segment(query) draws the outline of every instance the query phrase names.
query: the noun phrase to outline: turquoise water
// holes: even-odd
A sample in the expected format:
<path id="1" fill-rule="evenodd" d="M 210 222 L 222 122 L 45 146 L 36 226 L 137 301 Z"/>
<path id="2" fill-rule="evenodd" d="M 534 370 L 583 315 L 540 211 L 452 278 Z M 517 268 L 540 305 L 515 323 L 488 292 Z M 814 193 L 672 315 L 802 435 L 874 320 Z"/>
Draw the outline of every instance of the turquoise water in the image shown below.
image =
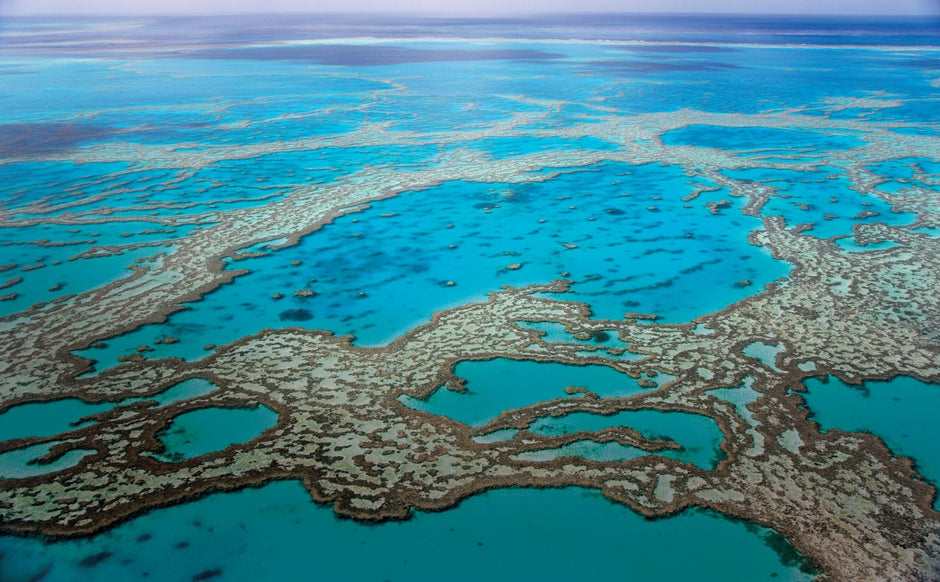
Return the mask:
<path id="1" fill-rule="evenodd" d="M 801 130 L 758 127 L 730 127 L 699 125 L 691 125 L 683 128 L 664 133 L 662 137 L 663 143 L 668 146 L 689 145 L 700 147 L 710 147 L 733 152 L 748 156 L 778 156 L 815 157 L 825 160 L 826 153 L 832 150 L 851 149 L 865 144 L 850 132 L 836 133 L 824 133 Z"/>
<path id="2" fill-rule="evenodd" d="M 97 371 L 116 365 L 120 356 L 135 353 L 138 345 L 151 345 L 147 358 L 175 356 L 193 360 L 205 355 L 204 344 L 222 345 L 265 328 L 300 326 L 355 335 L 359 345 L 382 345 L 430 319 L 433 312 L 480 299 L 504 285 L 522 286 L 564 278 L 572 281 L 571 291 L 555 298 L 587 302 L 597 318 L 621 319 L 625 313 L 638 311 L 656 314 L 663 321 L 686 321 L 757 292 L 767 283 L 787 274 L 788 266 L 747 241 L 748 232 L 761 227 L 759 219 L 728 213 L 711 214 L 705 204 L 728 196 L 721 190 L 701 194 L 692 205 L 681 200 L 704 180 L 689 180 L 677 166 L 604 164 L 582 171 L 573 171 L 546 182 L 526 184 L 488 184 L 454 182 L 374 203 L 368 210 L 340 218 L 303 239 L 300 244 L 266 256 L 235 262 L 232 267 L 252 270 L 235 284 L 221 287 L 164 322 L 109 340 L 109 349 L 80 351 L 81 356 L 95 360 Z M 167 335 L 182 340 L 173 345 L 157 345 L 152 342 Z M 314 295 L 299 297 L 294 293 L 307 289 Z"/>
<path id="3" fill-rule="evenodd" d="M 0 274 L 0 284 L 7 284 L 0 294 L 16 293 L 15 297 L 0 302 L 0 317 L 21 311 L 36 303 L 49 301 L 70 294 L 79 294 L 131 274 L 128 267 L 141 259 L 172 252 L 172 242 L 191 234 L 197 227 L 193 225 L 168 226 L 161 223 L 130 220 L 73 224 L 45 223 L 0 227 L 0 263 L 13 266 Z M 149 246 L 127 249 L 122 247 L 142 244 Z"/>
<path id="4" fill-rule="evenodd" d="M 917 184 L 928 187 L 928 181 L 940 179 L 940 161 L 919 157 L 909 157 L 896 159 L 871 165 L 867 169 L 877 175 L 889 177 L 888 181 L 877 187 L 882 190 L 895 191 L 899 188 Z"/>
<path id="5" fill-rule="evenodd" d="M 608 367 L 596 365 L 578 366 L 549 362 L 522 361 L 499 358 L 493 360 L 460 362 L 455 367 L 454 374 L 465 381 L 466 391 L 458 392 L 441 386 L 425 400 L 404 396 L 399 399 L 409 407 L 444 416 L 478 428 L 495 419 L 502 412 L 553 399 L 578 396 L 566 394 L 565 389 L 570 386 L 582 387 L 597 394 L 600 398 L 624 397 L 644 391 L 635 379 Z"/>
<path id="6" fill-rule="evenodd" d="M 0 303 L 0 317 L 20 312 L 37 303 L 46 302 L 72 294 L 80 294 L 133 274 L 129 267 L 137 261 L 172 251 L 167 246 L 145 247 L 104 256 L 69 260 L 69 256 L 61 256 L 62 251 L 54 248 L 24 245 L 19 247 L 4 247 L 3 260 L 20 267 L 0 273 L 0 281 L 13 284 L 0 291 L 0 295 L 14 294 Z M 20 278 L 22 282 L 12 282 Z"/>
<path id="7" fill-rule="evenodd" d="M 876 197 L 861 194 L 851 189 L 845 174 L 839 169 L 822 166 L 813 172 L 771 169 L 727 170 L 723 172 L 730 177 L 741 180 L 755 180 L 774 187 L 777 193 L 768 200 L 761 214 L 782 216 L 790 227 L 800 224 L 812 224 L 812 228 L 802 234 L 819 238 L 827 238 L 839 235 L 853 235 L 852 227 L 856 224 L 882 222 L 892 226 L 913 224 L 917 215 L 906 212 L 894 212 L 888 203 Z"/>
<path id="8" fill-rule="evenodd" d="M 832 375 L 824 381 L 813 377 L 804 381 L 808 391 L 804 396 L 813 421 L 818 422 L 823 431 L 835 429 L 852 432 L 860 431 L 872 433 L 881 438 L 894 453 L 912 458 L 918 471 L 933 485 L 940 485 L 940 450 L 937 446 L 937 439 L 940 434 L 934 413 L 940 408 L 940 384 L 926 383 L 910 377 L 900 376 L 888 381 L 867 381 L 859 385 L 848 385 Z M 935 498 L 934 507 L 940 511 L 940 498 Z"/>
<path id="9" fill-rule="evenodd" d="M 0 453 L 0 479 L 18 479 L 48 474 L 69 468 L 77 464 L 85 457 L 96 452 L 92 449 L 73 449 L 66 452 L 51 462 L 39 464 L 35 461 L 48 454 L 51 448 L 60 442 L 48 442 Z"/>
<path id="10" fill-rule="evenodd" d="M 82 419 L 115 407 L 141 401 L 154 400 L 158 406 L 165 406 L 181 400 L 189 399 L 209 394 L 218 388 L 213 383 L 203 378 L 190 378 L 172 386 L 162 392 L 151 397 L 132 398 L 119 402 L 88 403 L 76 398 L 71 398 L 39 403 L 29 403 L 13 406 L 0 415 L 0 441 L 5 441 L 29 437 L 48 437 L 82 427 L 95 421 Z"/>
<path id="11" fill-rule="evenodd" d="M 1 569 L 8 582 L 24 582 L 40 575 L 48 582 L 115 580 L 119 579 L 256 581 L 265 579 L 384 580 L 396 581 L 444 579 L 458 581 L 560 580 L 581 578 L 587 568 L 593 572 L 609 572 L 637 581 L 749 582 L 755 580 L 806 581 L 815 577 L 799 568 L 810 569 L 787 542 L 771 530 L 723 518 L 709 511 L 689 510 L 668 519 L 649 521 L 591 491 L 575 488 L 556 490 L 501 489 L 472 497 L 450 511 L 439 513 L 416 512 L 411 520 L 370 526 L 336 518 L 330 508 L 311 504 L 308 494 L 298 482 L 277 482 L 261 488 L 210 496 L 201 500 L 146 514 L 93 538 L 43 544 L 42 540 L 0 537 Z M 677 548 L 681 548 L 682 559 L 676 559 Z"/>
<path id="12" fill-rule="evenodd" d="M 490 361 L 459 362 L 455 368 L 454 374 L 465 381 L 466 390 L 459 392 L 441 387 L 424 400 L 402 395 L 399 400 L 406 406 L 450 418 L 475 427 L 485 426 L 502 412 L 553 399 L 583 397 L 581 392 L 565 393 L 567 387 L 579 387 L 605 398 L 626 397 L 646 390 L 634 379 L 611 368 L 596 365 L 578 366 L 547 362 L 520 361 L 498 358 Z M 537 434 L 554 436 L 583 431 L 593 432 L 616 426 L 628 426 L 647 438 L 668 440 L 679 445 L 682 449 L 658 451 L 654 454 L 695 464 L 705 469 L 712 469 L 723 456 L 720 447 L 723 436 L 716 422 L 708 417 L 688 413 L 640 410 L 620 412 L 609 417 L 578 412 L 557 418 L 539 418 L 528 429 Z M 522 460 L 546 461 L 561 456 L 578 456 L 601 461 L 624 461 L 650 454 L 646 451 L 617 443 L 597 443 L 590 441 L 579 441 L 559 448 L 517 455 Z M 516 431 L 499 431 L 486 435 L 480 443 L 514 438 Z"/>
<path id="13" fill-rule="evenodd" d="M 844 238 L 836 240 L 836 244 L 844 251 L 852 253 L 877 251 L 882 250 L 887 250 L 901 245 L 894 241 L 882 241 L 865 245 L 861 245 L 856 242 L 854 238 Z"/>
<path id="14" fill-rule="evenodd" d="M 143 344 L 155 349 L 145 357 L 200 359 L 206 344 L 224 345 L 266 328 L 297 326 L 355 335 L 357 346 L 382 346 L 445 309 L 481 299 L 500 288 L 567 279 L 572 292 L 548 297 L 587 303 L 598 320 L 644 311 L 660 318 L 649 325 L 687 322 L 763 291 L 764 285 L 788 274 L 789 267 L 747 241 L 762 219 L 741 214 L 745 201 L 712 186 L 707 148 L 721 148 L 742 166 L 721 172 L 778 188 L 761 213 L 813 226 L 805 236 L 844 236 L 860 223 L 913 224 L 914 213 L 893 213 L 889 203 L 911 195 L 910 185 L 935 189 L 940 162 L 899 149 L 899 160 L 870 163 L 861 149 L 866 132 L 751 126 L 733 115 L 791 111 L 829 121 L 902 122 L 897 137 L 936 137 L 935 55 L 936 33 L 911 24 L 826 22 L 653 19 L 615 16 L 522 22 L 326 22 L 295 16 L 286 21 L 191 21 L 135 19 L 133 29 L 64 20 L 58 23 L 4 22 L 5 31 L 42 31 L 52 37 L 6 35 L 0 49 L 0 244 L 1 285 L 22 276 L 0 292 L 0 317 L 126 276 L 133 261 L 175 249 L 174 242 L 200 228 L 218 228 L 229 210 L 249 211 L 307 186 L 324 187 L 391 169 L 418 173 L 471 151 L 487 162 L 539 155 L 542 162 L 504 182 L 453 180 L 376 203 L 303 238 L 298 245 L 226 266 L 250 271 L 160 323 L 114 338 L 87 338 L 95 347 L 80 352 L 104 371 Z M 778 554 L 766 547 L 789 548 L 775 533 L 697 510 L 652 523 L 585 490 L 506 490 L 475 496 L 447 513 L 416 513 L 412 522 L 368 526 L 337 520 L 294 482 L 224 494 L 153 511 L 91 538 L 61 542 L 0 536 L 0 580 L 151 579 L 288 579 L 321 573 L 325 579 L 572 579 L 590 571 L 642 580 L 802 580 L 790 553 Z M 579 398 L 563 388 L 580 385 L 605 397 L 638 393 L 640 384 L 608 367 L 495 361 L 458 363 L 467 393 L 439 389 L 426 400 L 407 403 L 477 426 L 505 410 L 553 398 Z M 640 411 L 609 417 L 578 415 L 536 421 L 532 430 L 569 431 L 617 422 L 673 440 L 685 448 L 661 453 L 707 468 L 721 458 L 715 423 L 700 415 Z M 260 406 L 253 410 L 204 409 L 179 416 L 163 435 L 168 460 L 196 456 L 253 438 L 273 424 L 276 413 Z M 88 405 L 76 400 L 17 406 L 0 415 L 0 440 L 63 434 L 88 414 L 138 400 Z M 927 478 L 935 481 L 927 427 L 899 433 L 900 420 L 883 427 L 860 412 L 868 407 L 837 391 L 833 403 L 809 402 L 820 423 L 865 424 L 915 459 Z M 630 165 L 634 138 L 632 116 L 650 113 L 691 125 L 664 134 L 665 145 L 699 147 L 700 162 Z M 616 334 L 579 339 L 552 325 L 535 323 L 549 341 L 582 344 L 581 355 L 625 361 L 639 359 Z M 86 453 L 74 450 L 48 466 L 28 465 L 48 444 L 2 454 L 4 476 L 61 469 Z M 854 191 L 844 168 L 858 161 L 878 175 L 886 201 Z M 195 378 L 153 397 L 160 406 L 210 393 L 216 386 Z M 566 451 L 606 460 L 644 454 L 624 446 L 581 441 Z M 747 386 L 714 391 L 745 416 L 755 393 Z M 97 244 L 123 247 L 123 255 L 67 260 Z M 852 239 L 839 239 L 845 252 L 872 252 L 887 246 L 858 247 Z M 727 129 L 697 117 L 731 113 Z M 817 170 L 780 169 L 793 160 L 818 165 Z M 839 107 L 872 97 L 891 105 Z M 662 373 L 651 380 L 662 387 L 676 378 Z M 40 238 L 79 244 L 42 247 Z M 137 242 L 168 244 L 128 251 Z M 572 158 L 601 160 L 574 168 Z M 748 354 L 773 365 L 762 349 Z M 511 431 L 483 438 L 513 438 Z"/>
<path id="15" fill-rule="evenodd" d="M 181 382 L 154 396 L 146 399 L 151 400 L 155 400 L 159 406 L 165 406 L 176 402 L 210 394 L 219 388 L 210 381 L 203 378 L 191 378 Z"/>
<path id="16" fill-rule="evenodd" d="M 81 422 L 83 418 L 112 408 L 115 403 L 90 404 L 74 398 L 44 403 L 28 403 L 12 407 L 0 415 L 0 441 L 4 441 L 29 437 L 45 437 L 63 433 L 86 424 Z"/>
<path id="17" fill-rule="evenodd" d="M 940 228 L 934 227 L 932 228 L 928 228 L 912 229 L 911 232 L 928 235 L 933 238 L 937 238 L 940 237 Z"/>
<path id="18" fill-rule="evenodd" d="M 0 165 L 0 175 L 4 185 L 2 207 L 12 211 L 23 209 L 28 205 L 38 202 L 45 203 L 35 210 L 45 210 L 65 205 L 85 204 L 89 194 L 99 195 L 111 190 L 115 180 L 129 170 L 130 164 L 121 162 L 80 164 L 69 162 L 28 161 Z"/>
<path id="19" fill-rule="evenodd" d="M 102 215 L 147 217 L 153 220 L 171 218 L 239 207 L 260 206 L 283 197 L 292 186 L 327 183 L 361 169 L 363 165 L 383 160 L 383 154 L 373 148 L 321 148 L 311 151 L 273 153 L 232 160 L 223 160 L 196 170 L 164 169 L 149 169 L 144 166 L 115 166 L 111 164 L 93 164 L 96 174 L 86 173 L 84 177 L 75 169 L 59 164 L 58 173 L 48 171 L 49 164 L 43 162 L 21 163 L 0 168 L 0 176 L 13 172 L 35 174 L 30 187 L 53 193 L 45 198 L 47 206 L 17 215 L 23 218 L 52 217 L 82 213 L 82 219 L 100 219 Z M 430 157 L 433 151 L 403 157 L 404 153 L 418 148 L 388 148 L 386 162 L 414 163 Z M 31 200 L 28 189 L 21 197 L 12 197 L 5 205 L 14 210 Z M 77 177 L 70 182 L 62 179 L 73 174 Z"/>
<path id="20" fill-rule="evenodd" d="M 776 372 L 783 372 L 776 365 L 778 355 L 786 351 L 784 344 L 769 344 L 762 342 L 753 342 L 742 348 L 742 353 L 746 356 L 756 359 L 766 366 Z"/>
<path id="21" fill-rule="evenodd" d="M 73 398 L 40 403 L 30 403 L 14 406 L 0 414 L 0 442 L 30 437 L 43 438 L 64 433 L 93 424 L 92 415 L 141 401 L 155 401 L 157 407 L 208 394 L 217 389 L 214 384 L 204 378 L 192 378 L 183 381 L 152 397 L 131 398 L 118 402 L 89 403 Z M 252 410 L 232 409 L 204 409 L 181 415 L 160 435 L 166 447 L 164 455 L 155 455 L 162 460 L 177 460 L 223 449 L 229 445 L 248 441 L 276 423 L 277 414 L 263 406 Z M 0 478 L 22 478 L 51 473 L 74 466 L 84 457 L 97 452 L 89 449 L 70 449 L 51 462 L 41 464 L 33 462 L 48 454 L 51 448 L 65 441 L 50 441 L 0 453 Z"/>
<path id="22" fill-rule="evenodd" d="M 634 429 L 646 438 L 670 441 L 679 445 L 681 449 L 656 451 L 656 455 L 691 463 L 705 470 L 714 469 L 718 462 L 725 457 L 719 446 L 724 437 L 716 422 L 709 417 L 681 412 L 667 412 L 655 410 L 622 411 L 608 417 L 581 412 L 559 417 L 549 417 L 541 418 L 531 424 L 529 430 L 537 434 L 554 436 L 573 433 L 579 431 L 598 431 L 609 427 L 624 426 Z M 652 453 L 617 443 L 595 443 L 591 441 L 580 441 L 571 445 L 552 450 L 553 454 L 546 457 L 539 455 L 529 455 L 532 459 L 549 460 L 557 456 L 576 455 L 595 460 L 628 460 Z"/>
<path id="23" fill-rule="evenodd" d="M 201 408 L 181 414 L 173 419 L 168 426 L 156 435 L 165 448 L 161 453 L 153 455 L 157 459 L 165 461 L 175 461 L 192 458 L 212 452 L 220 451 L 232 445 L 245 443 L 259 436 L 266 430 L 274 426 L 277 422 L 278 414 L 266 406 L 259 405 L 253 408 Z"/>
<path id="24" fill-rule="evenodd" d="M 562 343 L 579 344 L 593 349 L 586 349 L 576 352 L 577 355 L 585 357 L 598 357 L 631 361 L 639 360 L 647 356 L 627 350 L 629 343 L 622 340 L 616 330 L 599 330 L 591 333 L 585 338 L 578 338 L 568 332 L 563 324 L 552 322 L 532 322 L 520 321 L 515 324 L 526 329 L 531 329 L 542 332 L 541 336 L 544 341 L 552 343 Z"/>
<path id="25" fill-rule="evenodd" d="M 0 240 L 4 244 L 26 246 L 31 244 L 35 247 L 34 252 L 40 255 L 51 253 L 43 244 L 53 243 L 68 244 L 72 253 L 76 254 L 97 246 L 104 246 L 151 243 L 185 237 L 193 231 L 193 225 L 183 225 L 178 227 L 166 226 L 158 222 L 128 221 L 73 224 L 37 224 L 16 228 L 5 228 L 0 231 Z M 27 260 L 23 263 L 28 263 L 33 261 Z"/>
<path id="26" fill-rule="evenodd" d="M 762 453 L 764 449 L 764 439 L 762 434 L 755 429 L 762 423 L 755 419 L 754 415 L 749 406 L 760 398 L 761 394 L 753 388 L 754 377 L 746 376 L 740 386 L 721 388 L 706 391 L 719 399 L 732 404 L 738 416 L 744 420 L 749 427 L 746 431 L 751 440 L 752 447 L 744 452 L 749 455 L 756 455 Z M 784 346 L 780 345 L 776 348 L 755 342 L 752 346 L 756 344 L 763 346 L 766 355 L 776 354 Z M 772 369 L 777 370 L 776 366 L 770 365 Z M 762 360 L 763 364 L 768 365 L 767 361 Z M 773 360 L 769 360 L 772 364 Z"/>

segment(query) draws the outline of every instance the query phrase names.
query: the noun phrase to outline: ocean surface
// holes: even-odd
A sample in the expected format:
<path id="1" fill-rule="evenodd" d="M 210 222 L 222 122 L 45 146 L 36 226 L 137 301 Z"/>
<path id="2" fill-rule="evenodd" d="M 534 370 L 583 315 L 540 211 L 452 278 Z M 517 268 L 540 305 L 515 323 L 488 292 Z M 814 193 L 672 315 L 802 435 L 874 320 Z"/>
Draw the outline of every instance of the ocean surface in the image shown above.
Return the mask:
<path id="1" fill-rule="evenodd" d="M 350 336 L 357 347 L 384 347 L 446 309 L 481 300 L 499 289 L 566 280 L 570 291 L 545 296 L 586 303 L 596 319 L 619 319 L 628 313 L 653 314 L 656 323 L 687 323 L 784 282 L 793 267 L 748 240 L 768 216 L 814 226 L 800 236 L 837 239 L 844 252 L 876 252 L 885 246 L 856 244 L 857 224 L 912 225 L 917 215 L 849 188 L 854 176 L 830 154 L 862 151 L 865 142 L 850 123 L 905 124 L 899 131 L 937 136 L 940 33 L 932 20 L 609 15 L 507 20 L 455 20 L 296 16 L 149 19 L 7 19 L 0 23 L 0 323 L 7 326 L 36 303 L 65 302 L 132 274 L 131 266 L 164 260 L 185 239 L 207 229 L 226 229 L 228 212 L 259 210 L 297 190 L 342 184 L 367 190 L 375 174 L 418 175 L 466 158 L 486 163 L 519 159 L 517 172 L 472 180 L 437 178 L 427 186 L 342 209 L 295 241 L 271 239 L 232 249 L 233 281 L 193 298 L 166 318 L 74 350 L 89 363 L 85 378 L 115 369 L 130 358 L 199 360 L 224 345 L 269 328 L 304 327 Z M 409 521 L 368 525 L 337 518 L 291 480 L 148 511 L 96 536 L 65 540 L 10 535 L 0 536 L 0 580 L 299 580 L 570 579 L 584 571 L 631 580 L 810 580 L 815 569 L 777 532 L 697 508 L 649 521 L 587 489 L 512 489 L 482 493 L 440 513 L 416 512 Z M 566 385 L 586 386 L 604 397 L 632 395 L 648 388 L 603 366 L 577 367 L 496 359 L 455 364 L 469 392 L 440 391 L 405 405 L 478 427 L 507 410 L 563 395 Z M 932 484 L 940 478 L 932 422 L 904 432 L 911 400 L 881 395 L 927 389 L 904 380 L 866 384 L 867 399 L 834 379 L 808 381 L 807 405 L 823 429 L 870 430 L 915 461 Z M 627 423 L 642 433 L 670 435 L 683 449 L 662 453 L 709 471 L 723 458 L 721 431 L 712 419 L 689 412 L 629 411 L 613 417 L 543 419 L 531 430 L 548 436 Z M 274 410 L 258 408 L 206 409 L 181 415 L 161 435 L 166 460 L 194 457 L 254 438 L 277 421 Z M 703 163 L 720 155 L 726 167 L 711 177 L 651 157 L 636 161 L 611 155 L 643 140 L 618 127 L 598 137 L 576 129 L 611 114 L 681 120 L 650 147 L 701 148 Z M 70 400 L 13 407 L 0 414 L 0 440 L 60 434 L 77 420 L 115 405 Z M 935 188 L 940 178 L 940 151 L 933 159 L 904 157 L 867 165 L 886 197 L 902 197 L 913 187 Z M 719 116 L 784 113 L 848 122 L 844 130 L 687 121 L 684 110 Z M 76 450 L 50 466 L 29 463 L 50 450 L 43 446 L 0 454 L 0 478 L 19 478 L 74 466 L 85 453 Z M 572 455 L 609 460 L 632 459 L 646 451 L 585 441 L 537 454 L 533 461 Z M 776 189 L 759 217 L 743 213 L 747 199 L 731 196 L 723 179 L 752 180 Z M 577 339 L 546 327 L 549 339 L 605 346 L 613 359 L 637 356 L 617 337 Z M 214 390 L 209 380 L 197 380 L 158 396 L 158 406 Z M 905 402 L 890 419 L 880 411 Z M 655 387 L 675 378 L 651 378 Z"/>

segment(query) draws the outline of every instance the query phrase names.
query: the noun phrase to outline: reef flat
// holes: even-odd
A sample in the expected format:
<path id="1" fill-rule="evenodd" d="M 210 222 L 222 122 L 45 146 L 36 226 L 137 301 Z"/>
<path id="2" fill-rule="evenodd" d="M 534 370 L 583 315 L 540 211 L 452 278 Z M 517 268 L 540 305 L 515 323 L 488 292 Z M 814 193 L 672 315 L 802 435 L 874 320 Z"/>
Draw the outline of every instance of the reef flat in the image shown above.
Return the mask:
<path id="1" fill-rule="evenodd" d="M 470 496 L 501 488 L 588 488 L 651 519 L 701 507 L 771 528 L 784 536 L 822 575 L 833 580 L 936 580 L 940 574 L 940 516 L 935 509 L 936 484 L 878 434 L 821 429 L 803 395 L 813 378 L 831 376 L 850 384 L 904 376 L 940 384 L 940 138 L 934 116 L 940 77 L 908 54 L 935 55 L 931 46 L 752 46 L 710 40 L 645 39 L 592 40 L 598 29 L 578 29 L 582 41 L 491 40 L 500 50 L 470 48 L 477 40 L 370 39 L 339 52 L 332 37 L 271 48 L 261 39 L 233 47 L 148 44 L 133 62 L 91 42 L 115 33 L 91 27 L 81 63 L 67 62 L 50 39 L 14 41 L 0 52 L 6 70 L 43 66 L 3 125 L 17 136 L 0 143 L 0 173 L 8 177 L 0 213 L 9 301 L 21 301 L 0 319 L 0 430 L 24 406 L 76 406 L 74 422 L 42 431 L 27 419 L 1 441 L 0 522 L 3 532 L 63 537 L 97 534 L 136 515 L 210 494 L 294 479 L 340 516 L 367 521 L 405 520 L 418 511 L 446 511 Z M 443 249 L 485 240 L 472 254 L 400 274 L 415 285 L 383 298 L 395 274 L 368 287 L 355 277 L 327 292 L 328 267 L 304 270 L 313 257 L 334 256 L 339 264 L 368 225 L 396 219 L 394 232 L 418 248 L 433 239 Z M 512 361 L 611 371 L 625 386 L 599 374 L 551 393 L 535 384 L 523 405 L 508 395 L 494 415 L 452 418 L 430 405 L 439 390 L 449 390 L 471 410 L 490 376 L 467 380 L 466 364 L 511 366 Z M 199 80 L 144 105 L 94 109 L 80 100 L 41 114 L 24 103 L 54 75 L 71 66 L 75 79 L 142 76 L 142 85 L 184 74 Z M 508 223 L 549 229 L 547 251 L 521 248 L 510 238 L 482 238 L 476 223 L 451 240 L 422 229 L 423 204 L 465 213 L 492 221 L 521 203 L 522 191 L 535 200 Z M 308 259 L 291 258 L 293 289 L 284 289 L 278 274 L 258 278 L 237 303 L 199 312 L 212 294 L 247 286 L 251 261 L 274 259 L 319 237 L 326 239 Z M 832 64 L 831 81 L 815 83 L 811 70 L 846 54 L 877 72 L 888 62 L 917 74 L 887 91 Z M 78 292 L 31 283 L 46 268 L 125 256 Z M 221 445 L 174 449 L 172 435 L 188 422 L 245 426 Z M 403 295 L 416 297 L 414 315 L 383 328 L 390 341 L 356 344 Z M 805 93 L 767 95 L 750 81 L 771 71 L 798 79 Z M 601 248 L 629 236 L 632 252 L 592 264 Z M 476 254 L 485 257 L 474 288 L 459 279 Z M 279 325 L 267 323 L 250 301 L 278 305 Z M 258 73 L 254 99 L 230 83 Z M 665 420 L 702 427 L 685 440 Z M 167 116 L 168 135 L 155 134 L 155 110 Z M 794 53 L 802 59 L 788 74 L 776 66 Z M 176 323 L 188 311 L 213 324 Z M 101 116 L 109 129 L 81 125 Z M 416 204 L 385 208 L 419 193 Z M 480 194 L 462 199 L 455 185 Z M 470 74 L 487 87 L 467 88 Z M 584 216 L 577 208 L 599 198 Z"/>

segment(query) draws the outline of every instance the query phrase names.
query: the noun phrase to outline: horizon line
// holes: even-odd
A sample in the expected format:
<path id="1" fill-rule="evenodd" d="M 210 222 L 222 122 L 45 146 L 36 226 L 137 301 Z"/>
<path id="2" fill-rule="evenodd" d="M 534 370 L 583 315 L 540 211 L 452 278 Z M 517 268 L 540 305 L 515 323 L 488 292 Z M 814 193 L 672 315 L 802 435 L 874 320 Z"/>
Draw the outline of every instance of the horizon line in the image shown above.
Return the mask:
<path id="1" fill-rule="evenodd" d="M 772 12 L 708 11 L 647 11 L 643 10 L 623 11 L 597 10 L 569 11 L 553 11 L 522 13 L 500 13 L 488 14 L 452 13 L 436 11 L 380 11 L 366 10 L 352 11 L 330 10 L 245 10 L 198 12 L 51 12 L 11 12 L 4 15 L 0 9 L 0 17 L 115 18 L 142 17 L 146 18 L 165 17 L 257 16 L 305 16 L 411 18 L 417 17 L 437 19 L 478 20 L 505 20 L 573 16 L 635 16 L 702 17 L 831 18 L 844 20 L 881 18 L 896 19 L 921 19 L 940 20 L 940 13 L 926 13 L 910 12 L 901 14 L 872 12 L 853 14 L 795 12 L 776 11 Z"/>

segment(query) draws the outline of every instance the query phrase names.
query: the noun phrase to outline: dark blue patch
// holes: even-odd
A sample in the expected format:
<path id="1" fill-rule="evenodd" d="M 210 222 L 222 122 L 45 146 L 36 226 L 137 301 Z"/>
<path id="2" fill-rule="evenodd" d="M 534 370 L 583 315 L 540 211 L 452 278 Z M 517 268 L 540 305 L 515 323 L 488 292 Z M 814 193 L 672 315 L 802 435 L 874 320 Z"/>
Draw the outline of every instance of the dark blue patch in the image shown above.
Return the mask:
<path id="1" fill-rule="evenodd" d="M 605 69 L 617 73 L 646 73 L 716 71 L 741 68 L 734 64 L 712 61 L 665 61 L 661 62 L 651 61 L 591 61 L 588 65 Z"/>
<path id="2" fill-rule="evenodd" d="M 630 52 L 655 53 L 720 53 L 739 52 L 740 49 L 710 45 L 676 44 L 664 44 L 662 45 L 636 45 L 618 46 L 617 49 Z"/>
<path id="3" fill-rule="evenodd" d="M 930 70 L 940 70 L 940 59 L 914 59 L 900 62 L 899 65 L 908 68 L 916 68 Z"/>
<path id="4" fill-rule="evenodd" d="M 229 49 L 211 49 L 196 51 L 189 57 L 211 59 L 236 59 L 270 61 L 301 61 L 324 65 L 345 66 L 375 66 L 430 62 L 455 62 L 505 60 L 541 62 L 564 58 L 564 54 L 530 50 L 431 50 L 392 46 L 332 45 L 315 45 L 307 46 L 260 47 Z"/>
<path id="5" fill-rule="evenodd" d="M 282 321 L 308 321 L 313 318 L 313 314 L 308 310 L 301 308 L 296 309 L 292 309 L 281 312 L 278 317 Z"/>
<path id="6" fill-rule="evenodd" d="M 118 133 L 117 129 L 102 125 L 86 123 L 54 122 L 38 122 L 36 123 L 14 123 L 0 124 L 0 157 L 55 153 L 71 149 L 89 141 L 94 141 Z"/>

